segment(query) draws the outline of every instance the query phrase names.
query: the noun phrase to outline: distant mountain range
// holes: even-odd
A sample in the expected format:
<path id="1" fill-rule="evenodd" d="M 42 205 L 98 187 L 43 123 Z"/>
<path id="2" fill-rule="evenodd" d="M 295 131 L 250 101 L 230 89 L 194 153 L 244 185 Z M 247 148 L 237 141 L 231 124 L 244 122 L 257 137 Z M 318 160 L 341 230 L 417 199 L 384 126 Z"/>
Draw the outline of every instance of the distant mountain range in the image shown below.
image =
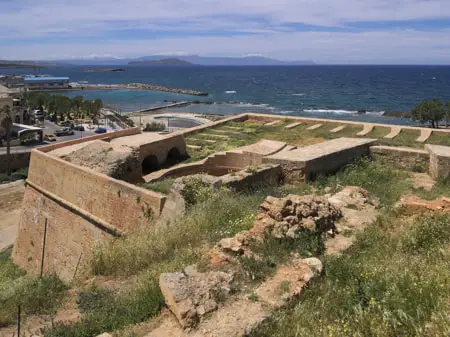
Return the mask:
<path id="1" fill-rule="evenodd" d="M 148 61 L 177 60 L 175 65 L 180 65 L 180 61 L 191 63 L 194 65 L 211 66 L 269 66 L 292 65 L 314 65 L 314 61 L 282 61 L 258 56 L 240 57 L 210 57 L 195 55 L 178 56 L 168 58 L 168 55 L 154 55 L 135 58 L 107 58 L 97 57 L 86 59 L 58 60 L 52 61 L 37 61 L 41 64 L 52 65 L 111 65 L 119 66 L 122 65 L 156 65 Z"/>
<path id="2" fill-rule="evenodd" d="M 177 58 L 163 58 L 165 59 L 152 60 L 148 60 L 132 61 L 127 64 L 132 65 L 140 65 L 159 66 L 191 66 L 194 64 L 193 63 L 183 60 L 181 60 Z"/>

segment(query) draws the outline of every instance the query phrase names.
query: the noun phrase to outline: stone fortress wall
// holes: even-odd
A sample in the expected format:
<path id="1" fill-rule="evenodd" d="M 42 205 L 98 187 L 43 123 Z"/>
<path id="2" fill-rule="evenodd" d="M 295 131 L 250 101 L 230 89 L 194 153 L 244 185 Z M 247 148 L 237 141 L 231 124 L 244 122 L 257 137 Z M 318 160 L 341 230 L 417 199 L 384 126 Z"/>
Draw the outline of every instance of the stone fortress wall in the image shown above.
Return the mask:
<path id="1" fill-rule="evenodd" d="M 279 120 L 279 116 L 246 114 L 229 118 L 212 124 L 175 132 L 168 135 L 141 135 L 138 129 L 130 129 L 42 147 L 32 151 L 29 173 L 22 209 L 18 237 L 13 253 L 14 262 L 26 270 L 34 274 L 39 274 L 43 257 L 43 273 L 55 273 L 64 280 L 70 282 L 76 273 L 89 259 L 95 246 L 106 240 L 138 230 L 149 225 L 162 214 L 167 201 L 166 195 L 147 190 L 80 165 L 76 165 L 60 158 L 49 152 L 72 146 L 82 146 L 86 142 L 98 141 L 106 142 L 115 146 L 132 146 L 139 150 L 139 160 L 142 164 L 152 155 L 160 166 L 169 156 L 169 152 L 176 148 L 178 155 L 185 155 L 185 145 L 183 135 L 193 133 L 231 121 L 244 121 L 248 119 Z M 174 170 L 181 175 L 196 173 L 205 167 L 217 174 L 217 166 L 221 171 L 238 170 L 245 166 L 258 164 L 266 157 L 271 157 L 270 163 L 277 165 L 288 159 L 296 161 L 306 173 L 326 166 L 327 160 L 307 149 L 297 149 L 284 145 L 270 143 L 269 147 L 253 145 L 214 156 L 194 164 L 177 166 Z M 424 165 L 427 160 L 431 162 L 430 171 L 437 178 L 448 175 L 448 147 L 427 146 L 427 154 L 423 151 L 415 152 L 417 158 L 408 163 L 410 154 L 397 149 L 380 149 L 376 147 L 373 140 L 357 145 L 359 139 L 350 138 L 343 141 L 331 141 L 324 147 L 331 146 L 323 155 L 334 160 L 339 152 L 343 150 L 347 151 L 346 160 L 338 162 L 342 165 L 355 157 L 352 153 L 352 148 L 362 145 L 363 151 L 358 151 L 358 155 L 368 153 L 367 149 L 370 145 L 373 153 L 381 154 L 396 161 L 400 153 L 406 166 L 413 166 L 417 160 Z M 299 155 L 303 153 L 309 153 L 308 161 Z M 288 118 L 295 120 L 304 118 Z M 46 221 L 46 234 L 44 235 Z"/>

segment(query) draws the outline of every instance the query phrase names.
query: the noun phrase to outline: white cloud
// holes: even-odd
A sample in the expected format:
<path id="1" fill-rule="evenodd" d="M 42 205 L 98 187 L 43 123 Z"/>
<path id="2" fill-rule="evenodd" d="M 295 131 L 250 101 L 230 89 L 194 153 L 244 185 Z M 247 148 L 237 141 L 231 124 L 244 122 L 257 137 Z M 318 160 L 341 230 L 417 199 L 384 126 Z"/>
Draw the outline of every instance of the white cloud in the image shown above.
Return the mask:
<path id="1" fill-rule="evenodd" d="M 312 60 L 321 63 L 421 63 L 448 63 L 448 54 L 450 47 L 449 30 L 436 33 L 425 32 L 410 30 L 400 30 L 396 31 L 382 31 L 355 33 L 310 32 L 280 32 L 267 35 L 251 36 L 245 35 L 229 37 L 211 36 L 178 37 L 152 40 L 111 40 L 92 42 L 64 42 L 47 45 L 45 49 L 38 43 L 25 44 L 18 46 L 5 55 L 10 58 L 14 58 L 18 55 L 25 55 L 33 59 L 47 58 L 49 50 L 58 50 L 57 58 L 83 57 L 92 52 L 98 55 L 112 55 L 124 57 L 165 53 L 166 54 L 192 54 L 197 53 L 205 55 L 230 55 L 241 56 L 247 54 L 248 50 L 256 51 L 266 56 L 289 60 Z M 166 52 L 170 50 L 183 52 Z"/>
<path id="2" fill-rule="evenodd" d="M 424 58 L 433 62 L 439 62 L 449 50 L 450 33 L 446 30 L 434 32 L 407 30 L 360 31 L 355 33 L 333 33 L 333 27 L 344 27 L 352 23 L 442 19 L 450 19 L 450 0 L 238 0 L 127 0 L 38 0 L 0 0 L 0 58 L 23 58 L 76 57 L 92 54 L 112 54 L 120 56 L 132 56 L 163 52 L 235 55 L 253 53 L 290 59 L 312 59 L 322 62 L 356 62 L 360 60 L 406 60 L 423 63 Z M 320 26 L 330 32 L 296 32 L 287 25 L 294 23 Z M 223 36 L 224 32 L 236 35 L 231 37 Z M 137 30 L 141 31 L 139 35 L 131 34 Z M 162 33 L 169 37 L 161 38 Z"/>

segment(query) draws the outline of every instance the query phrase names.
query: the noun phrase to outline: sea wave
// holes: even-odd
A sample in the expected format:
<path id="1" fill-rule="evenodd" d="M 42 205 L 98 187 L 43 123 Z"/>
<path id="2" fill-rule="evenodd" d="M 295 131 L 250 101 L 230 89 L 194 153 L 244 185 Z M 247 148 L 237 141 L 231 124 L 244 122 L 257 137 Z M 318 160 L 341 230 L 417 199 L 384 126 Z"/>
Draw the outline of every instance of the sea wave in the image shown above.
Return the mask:
<path id="1" fill-rule="evenodd" d="M 286 115 L 294 113 L 296 111 L 288 110 L 283 110 L 276 112 L 279 114 Z"/>
<path id="2" fill-rule="evenodd" d="M 303 96 L 306 94 L 300 93 L 294 93 L 296 94 L 291 94 L 291 96 Z"/>
<path id="3" fill-rule="evenodd" d="M 328 114 L 349 115 L 359 115 L 357 114 L 364 115 L 362 114 L 381 116 L 386 112 L 384 111 L 358 111 L 354 110 L 334 109 L 304 109 L 303 111 L 307 113 L 324 113 Z"/>
<path id="4" fill-rule="evenodd" d="M 226 94 L 236 94 L 237 92 L 233 90 L 229 90 L 231 91 L 225 91 Z"/>
<path id="5" fill-rule="evenodd" d="M 339 114 L 358 114 L 358 111 L 354 111 L 338 109 L 305 109 L 302 111 L 309 113 L 322 113 Z"/>

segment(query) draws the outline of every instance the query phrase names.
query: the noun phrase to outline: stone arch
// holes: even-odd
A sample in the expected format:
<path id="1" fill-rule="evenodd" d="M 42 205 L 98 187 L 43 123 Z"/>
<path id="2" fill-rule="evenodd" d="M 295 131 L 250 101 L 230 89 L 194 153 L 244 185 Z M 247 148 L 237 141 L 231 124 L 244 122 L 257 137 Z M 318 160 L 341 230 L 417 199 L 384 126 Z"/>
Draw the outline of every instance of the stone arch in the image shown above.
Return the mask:
<path id="1" fill-rule="evenodd" d="M 142 162 L 142 172 L 144 175 L 156 171 L 160 169 L 160 164 L 156 155 L 150 154 L 152 155 L 148 155 Z"/>
<path id="2" fill-rule="evenodd" d="M 165 163 L 165 166 L 171 166 L 183 160 L 184 158 L 181 154 L 180 150 L 177 147 L 173 147 L 168 151 L 167 156 Z"/>

